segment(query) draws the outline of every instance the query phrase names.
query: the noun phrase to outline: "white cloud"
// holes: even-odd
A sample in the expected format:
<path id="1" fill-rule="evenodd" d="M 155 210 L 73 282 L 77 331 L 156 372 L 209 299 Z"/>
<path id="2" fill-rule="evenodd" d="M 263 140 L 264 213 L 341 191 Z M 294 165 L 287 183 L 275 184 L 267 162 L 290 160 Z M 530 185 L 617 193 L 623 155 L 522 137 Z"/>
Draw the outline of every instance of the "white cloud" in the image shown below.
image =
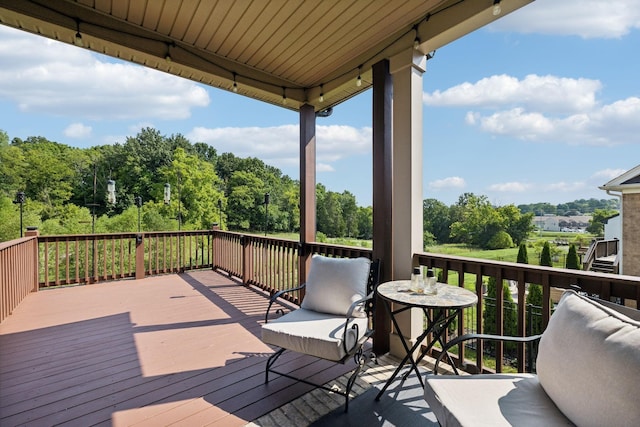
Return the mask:
<path id="1" fill-rule="evenodd" d="M 587 186 L 586 183 L 578 181 L 574 182 L 566 182 L 562 181 L 557 183 L 548 184 L 546 187 L 546 191 L 551 192 L 567 193 L 576 192 L 587 189 L 591 189 L 591 186 Z"/>
<path id="2" fill-rule="evenodd" d="M 204 142 L 214 147 L 219 153 L 231 152 L 240 157 L 257 157 L 266 162 L 280 167 L 285 166 L 296 166 L 299 162 L 299 125 L 282 125 L 273 127 L 215 128 L 196 127 L 185 136 L 193 142 Z M 371 151 L 371 128 L 365 127 L 360 129 L 348 126 L 335 125 L 327 126 L 318 125 L 317 130 L 317 172 L 328 172 L 334 170 L 330 163 L 355 155 Z"/>
<path id="3" fill-rule="evenodd" d="M 0 25 L 0 97 L 16 103 L 21 111 L 29 113 L 37 112 L 55 115 L 73 115 L 78 118 L 93 119 L 184 119 L 190 117 L 192 108 L 207 106 L 210 101 L 208 93 L 203 87 L 184 79 L 144 67 L 126 63 L 117 63 L 82 49 L 6 27 Z"/>
<path id="4" fill-rule="evenodd" d="M 493 23 L 490 28 L 494 30 L 555 35 L 576 35 L 585 39 L 594 38 L 619 38 L 628 34 L 631 30 L 640 28 L 640 3 L 636 0 L 538 0 Z"/>
<path id="5" fill-rule="evenodd" d="M 433 190 L 459 189 L 463 188 L 467 185 L 463 178 L 456 176 L 453 177 L 449 177 L 442 179 L 432 181 L 428 183 L 428 187 Z"/>
<path id="6" fill-rule="evenodd" d="M 613 169 L 607 168 L 609 169 L 605 169 L 597 171 L 588 179 L 592 182 L 600 183 L 597 185 L 603 185 L 615 178 L 616 178 L 628 171 L 624 169 Z"/>
<path id="7" fill-rule="evenodd" d="M 562 142 L 574 145 L 612 146 L 637 141 L 637 136 L 640 131 L 640 121 L 636 118 L 640 117 L 640 98 L 631 97 L 590 111 L 563 117 L 553 117 L 537 112 L 528 112 L 521 108 L 501 111 L 485 116 L 474 114 L 474 121 L 466 120 L 468 124 L 479 126 L 481 130 L 489 133 L 504 135 L 523 140 L 546 142 Z"/>
<path id="8" fill-rule="evenodd" d="M 499 192 L 515 192 L 519 193 L 524 192 L 532 188 L 533 185 L 519 182 L 507 182 L 505 183 L 501 183 L 493 184 L 489 186 L 489 190 Z"/>
<path id="9" fill-rule="evenodd" d="M 323 163 L 320 163 L 316 165 L 316 171 L 319 172 L 335 172 L 335 167 L 334 169 L 331 165 Z"/>
<path id="10" fill-rule="evenodd" d="M 603 106 L 596 96 L 602 86 L 598 80 L 564 78 L 553 76 L 528 75 L 522 80 L 506 75 L 496 75 L 471 83 L 466 82 L 442 91 L 423 94 L 425 104 L 436 106 L 469 107 L 477 110 L 466 112 L 464 120 L 466 124 L 477 127 L 487 133 L 523 140 L 546 142 L 558 142 L 576 145 L 611 146 L 635 142 L 640 131 L 640 98 L 632 96 Z"/>
<path id="11" fill-rule="evenodd" d="M 502 74 L 484 78 L 474 83 L 466 82 L 442 91 L 437 90 L 432 93 L 423 93 L 424 104 L 435 106 L 456 106 L 493 107 L 517 105 L 532 109 L 541 109 L 548 111 L 573 112 L 591 108 L 596 104 L 595 95 L 601 88 L 601 84 L 598 80 L 564 78 L 548 75 L 544 76 L 530 75 L 521 80 L 515 77 Z"/>
<path id="12" fill-rule="evenodd" d="M 92 130 L 92 126 L 87 126 L 81 123 L 73 123 L 66 128 L 63 132 L 68 137 L 77 139 L 82 138 L 87 138 L 91 136 Z"/>

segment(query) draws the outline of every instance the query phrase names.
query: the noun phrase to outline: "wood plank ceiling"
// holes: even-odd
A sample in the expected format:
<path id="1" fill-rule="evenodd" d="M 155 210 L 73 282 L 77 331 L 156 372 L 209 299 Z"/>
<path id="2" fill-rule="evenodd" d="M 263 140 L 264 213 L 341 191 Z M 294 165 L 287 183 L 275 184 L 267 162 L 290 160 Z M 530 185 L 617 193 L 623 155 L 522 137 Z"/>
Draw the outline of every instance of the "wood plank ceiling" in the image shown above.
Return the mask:
<path id="1" fill-rule="evenodd" d="M 304 103 L 312 104 L 317 111 L 331 107 L 367 89 L 371 82 L 371 65 L 417 44 L 417 51 L 425 54 L 496 19 L 491 12 L 495 0 L 235 0 L 0 0 L 0 23 L 125 60 L 137 63 L 240 94 L 296 110 Z M 502 0 L 502 16 L 533 0 Z"/>

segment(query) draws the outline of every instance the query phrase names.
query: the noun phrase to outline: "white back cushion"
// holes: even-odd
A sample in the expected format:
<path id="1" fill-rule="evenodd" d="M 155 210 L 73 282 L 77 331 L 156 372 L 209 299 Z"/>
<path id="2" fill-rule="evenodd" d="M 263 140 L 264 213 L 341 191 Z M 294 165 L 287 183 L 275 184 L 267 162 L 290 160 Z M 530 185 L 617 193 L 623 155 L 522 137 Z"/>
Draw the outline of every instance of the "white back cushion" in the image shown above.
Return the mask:
<path id="1" fill-rule="evenodd" d="M 637 425 L 640 421 L 640 338 L 640 323 L 573 292 L 566 291 L 541 338 L 537 360 L 537 372 L 540 384 L 561 411 L 575 424 L 581 426 L 626 426 Z"/>
<path id="2" fill-rule="evenodd" d="M 366 296 L 368 279 L 370 267 L 370 260 L 366 258 L 331 258 L 319 255 L 313 255 L 306 285 L 304 298 L 301 305 L 302 308 L 319 312 L 338 315 L 346 315 L 352 303 Z M 357 310 L 353 315 L 357 317 L 363 317 L 367 314 L 362 310 Z"/>

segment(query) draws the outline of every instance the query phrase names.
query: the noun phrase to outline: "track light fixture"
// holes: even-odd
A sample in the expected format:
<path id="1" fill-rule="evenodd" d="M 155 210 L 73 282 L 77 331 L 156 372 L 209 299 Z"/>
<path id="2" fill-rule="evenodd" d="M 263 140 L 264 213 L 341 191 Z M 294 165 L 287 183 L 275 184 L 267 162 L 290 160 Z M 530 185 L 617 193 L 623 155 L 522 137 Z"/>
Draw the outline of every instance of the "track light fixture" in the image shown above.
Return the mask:
<path id="1" fill-rule="evenodd" d="M 358 69 L 358 75 L 356 81 L 356 85 L 357 87 L 361 87 L 362 85 L 361 70 L 362 66 L 359 66 Z"/>
<path id="2" fill-rule="evenodd" d="M 74 43 L 76 46 L 83 47 L 84 45 L 80 31 L 79 27 L 80 23 L 80 21 L 76 19 L 76 31 L 77 29 L 75 36 Z"/>
<path id="3" fill-rule="evenodd" d="M 495 17 L 496 16 L 500 15 L 501 11 L 501 7 L 500 2 L 501 4 L 501 0 L 494 0 L 493 5 L 492 13 Z"/>
<path id="4" fill-rule="evenodd" d="M 232 89 L 234 93 L 237 93 L 238 91 L 238 87 L 236 79 L 237 75 L 234 71 L 233 73 L 233 85 Z"/>
<path id="5" fill-rule="evenodd" d="M 287 104 L 286 89 L 285 87 L 282 87 L 282 104 L 285 105 Z"/>
<path id="6" fill-rule="evenodd" d="M 320 92 L 319 101 L 320 103 L 324 102 L 324 97 L 323 84 L 321 84 L 320 87 Z"/>

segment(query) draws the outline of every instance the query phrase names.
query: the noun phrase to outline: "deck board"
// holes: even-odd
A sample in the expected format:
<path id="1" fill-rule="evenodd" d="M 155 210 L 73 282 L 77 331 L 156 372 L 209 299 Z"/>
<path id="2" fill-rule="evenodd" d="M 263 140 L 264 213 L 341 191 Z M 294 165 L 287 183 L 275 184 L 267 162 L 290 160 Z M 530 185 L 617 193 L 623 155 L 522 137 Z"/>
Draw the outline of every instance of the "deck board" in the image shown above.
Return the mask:
<path id="1" fill-rule="evenodd" d="M 225 275 L 203 270 L 179 275 L 156 276 L 137 281 L 127 280 L 84 286 L 44 290 L 30 295 L 0 326 L 0 425 L 9 426 L 26 424 L 41 425 L 208 425 L 241 426 L 299 397 L 312 388 L 272 374 L 269 384 L 264 385 L 264 365 L 273 350 L 260 341 L 260 329 L 268 301 L 261 291 L 244 287 Z M 284 366 L 318 382 L 330 381 L 351 369 L 351 365 L 338 365 L 293 353 L 285 353 L 280 359 Z"/>

